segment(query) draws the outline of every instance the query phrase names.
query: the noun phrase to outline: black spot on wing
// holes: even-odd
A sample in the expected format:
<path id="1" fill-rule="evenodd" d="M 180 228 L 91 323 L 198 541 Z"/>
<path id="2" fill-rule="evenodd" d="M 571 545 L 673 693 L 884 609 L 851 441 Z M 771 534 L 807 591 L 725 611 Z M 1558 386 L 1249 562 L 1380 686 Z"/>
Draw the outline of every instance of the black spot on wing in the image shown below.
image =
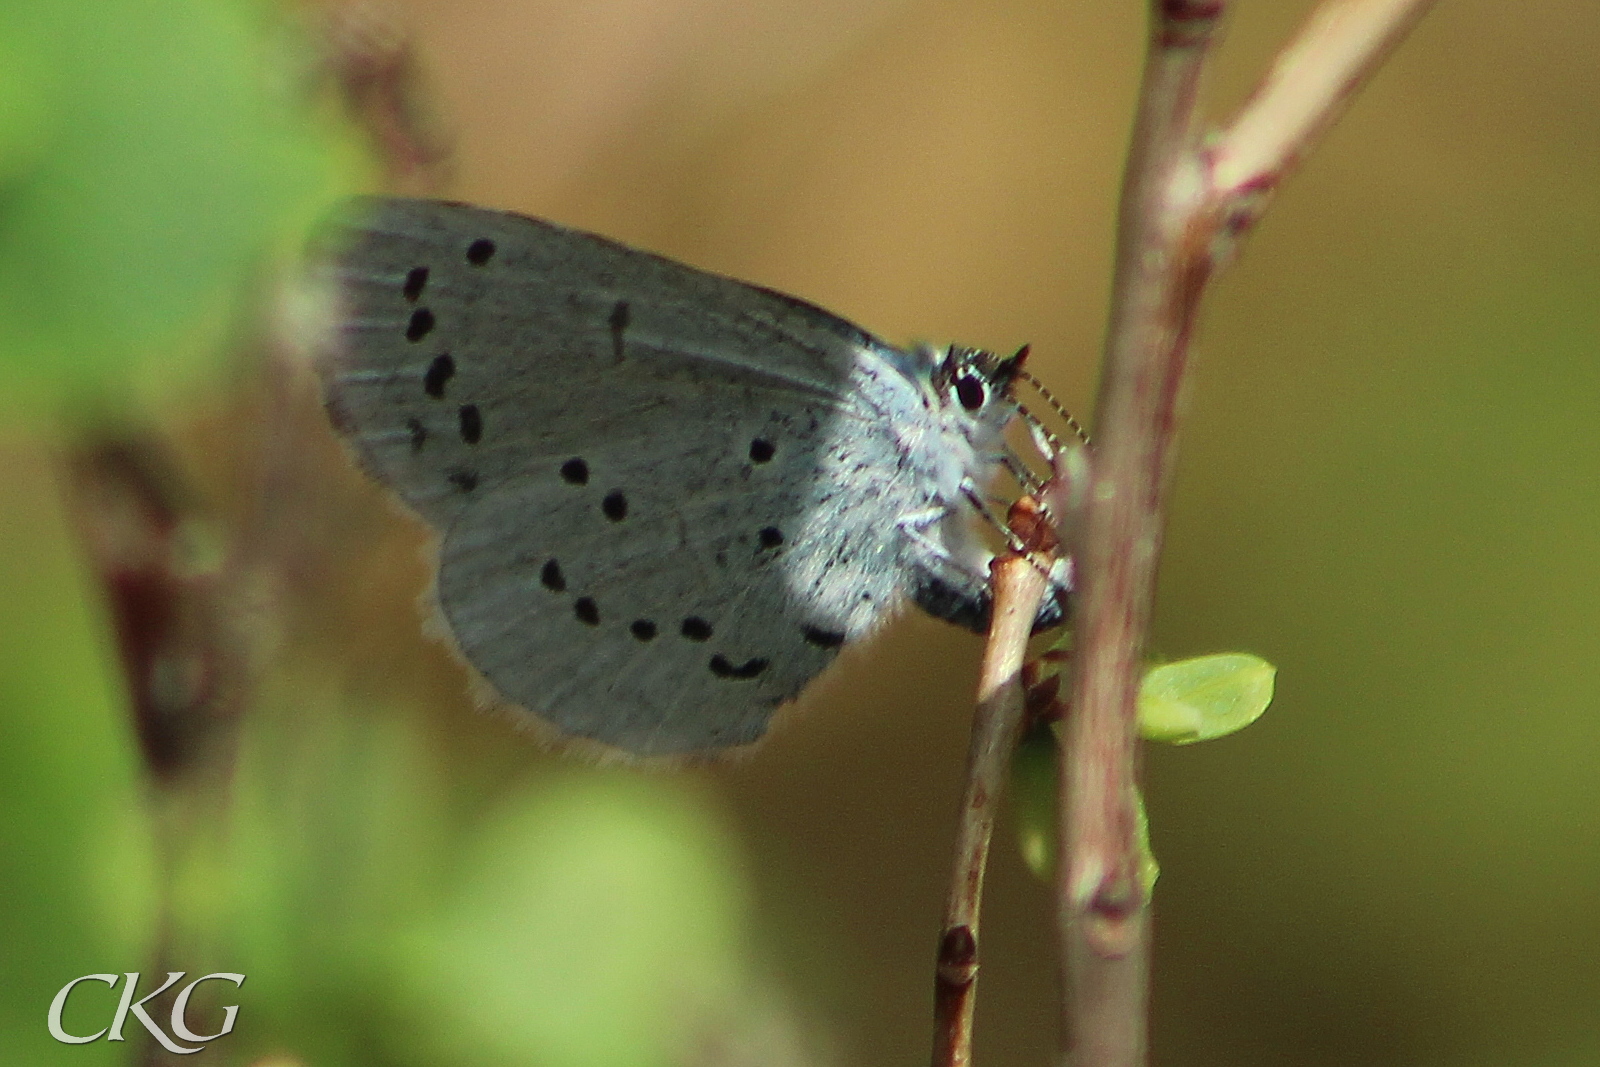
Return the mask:
<path id="1" fill-rule="evenodd" d="M 432 312 L 426 307 L 415 309 L 408 322 L 405 333 L 407 340 L 414 343 L 423 339 L 431 332 L 435 325 L 435 318 Z"/>
<path id="2" fill-rule="evenodd" d="M 483 425 L 482 418 L 479 408 L 474 403 L 460 406 L 459 413 L 459 423 L 460 433 L 463 441 L 469 444 L 477 444 L 481 437 Z"/>
<path id="3" fill-rule="evenodd" d="M 564 462 L 560 469 L 560 475 L 566 482 L 576 485 L 584 485 L 588 483 L 589 473 L 587 463 L 581 458 L 575 457 Z"/>
<path id="4" fill-rule="evenodd" d="M 441 354 L 433 359 L 425 373 L 423 382 L 426 395 L 437 399 L 444 396 L 446 384 L 453 377 L 455 370 L 453 358 L 448 354 Z"/>
<path id="5" fill-rule="evenodd" d="M 565 579 L 557 560 L 551 558 L 541 567 L 540 582 L 548 589 L 555 592 L 560 592 L 566 589 Z"/>
<path id="6" fill-rule="evenodd" d="M 846 637 L 844 633 L 825 630 L 805 624 L 802 628 L 802 636 L 806 642 L 818 647 L 829 649 L 840 647 L 845 643 Z"/>
<path id="7" fill-rule="evenodd" d="M 608 324 L 611 332 L 613 353 L 616 360 L 621 361 L 624 357 L 624 334 L 630 322 L 630 310 L 628 302 L 624 300 L 617 300 L 608 318 Z"/>
<path id="8" fill-rule="evenodd" d="M 693 616 L 684 619 L 681 628 L 681 632 L 684 637 L 694 641 L 702 642 L 710 639 L 713 633 L 712 627 L 706 620 Z"/>
<path id="9" fill-rule="evenodd" d="M 758 657 L 749 659 L 743 664 L 735 666 L 725 657 L 719 654 L 711 657 L 709 664 L 710 671 L 718 677 L 739 680 L 746 680 L 757 677 L 769 666 L 768 660 Z"/>
<path id="10" fill-rule="evenodd" d="M 600 617 L 597 605 L 593 599 L 588 597 L 580 597 L 574 603 L 574 614 L 579 621 L 591 626 L 599 626 Z"/>
<path id="11" fill-rule="evenodd" d="M 402 290 L 403 296 L 409 301 L 415 303 L 420 297 L 426 284 L 429 274 L 429 269 L 423 265 L 410 270 L 407 275 Z"/>
<path id="12" fill-rule="evenodd" d="M 765 439 L 757 438 L 751 441 L 749 452 L 750 459 L 756 463 L 767 463 L 772 459 L 775 453 L 775 446 Z"/>
<path id="13" fill-rule="evenodd" d="M 467 249 L 466 256 L 469 263 L 475 266 L 482 266 L 488 263 L 496 251 L 496 247 L 493 241 L 486 238 L 480 238 L 472 242 Z"/>
<path id="14" fill-rule="evenodd" d="M 459 490 L 464 493 L 470 492 L 477 487 L 479 477 L 476 472 L 463 469 L 450 472 L 447 479 Z"/>
<path id="15" fill-rule="evenodd" d="M 614 522 L 621 522 L 626 516 L 628 512 L 628 505 L 626 497 L 619 489 L 608 494 L 602 501 L 602 511 L 608 519 Z"/>

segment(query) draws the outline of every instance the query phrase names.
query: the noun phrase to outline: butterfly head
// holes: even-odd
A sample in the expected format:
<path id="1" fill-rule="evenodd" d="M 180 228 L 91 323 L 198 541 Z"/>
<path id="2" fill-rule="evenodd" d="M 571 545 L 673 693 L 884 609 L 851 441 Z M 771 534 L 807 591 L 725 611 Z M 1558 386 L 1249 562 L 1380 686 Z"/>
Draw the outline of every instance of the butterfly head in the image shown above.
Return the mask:
<path id="1" fill-rule="evenodd" d="M 932 373 L 931 380 L 933 391 L 952 420 L 965 425 L 967 438 L 981 448 L 996 438 L 1019 409 L 1012 393 L 1012 386 L 1026 359 L 1029 349 L 1025 346 L 1012 356 L 1006 357 L 984 350 L 951 345 Z"/>

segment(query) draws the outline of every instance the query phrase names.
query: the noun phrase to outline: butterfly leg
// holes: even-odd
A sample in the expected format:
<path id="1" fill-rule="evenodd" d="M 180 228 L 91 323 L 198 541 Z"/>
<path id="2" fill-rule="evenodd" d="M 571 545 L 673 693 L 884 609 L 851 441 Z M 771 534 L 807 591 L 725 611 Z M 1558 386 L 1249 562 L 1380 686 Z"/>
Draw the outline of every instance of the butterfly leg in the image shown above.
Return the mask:
<path id="1" fill-rule="evenodd" d="M 929 523 L 924 516 L 909 516 L 899 522 L 909 549 L 911 568 L 911 599 L 929 614 L 979 634 L 987 633 L 992 607 L 988 565 L 993 555 L 981 549 L 961 551 L 947 543 L 953 532 L 958 541 L 973 542 L 972 536 L 959 526 L 959 519 L 945 514 L 938 523 Z M 1033 626 L 1035 632 L 1059 626 L 1065 619 L 1067 595 L 1070 588 L 1070 562 L 1060 560 L 1052 569 L 1050 594 L 1043 600 Z M 930 525 L 945 533 L 943 538 L 930 533 Z"/>

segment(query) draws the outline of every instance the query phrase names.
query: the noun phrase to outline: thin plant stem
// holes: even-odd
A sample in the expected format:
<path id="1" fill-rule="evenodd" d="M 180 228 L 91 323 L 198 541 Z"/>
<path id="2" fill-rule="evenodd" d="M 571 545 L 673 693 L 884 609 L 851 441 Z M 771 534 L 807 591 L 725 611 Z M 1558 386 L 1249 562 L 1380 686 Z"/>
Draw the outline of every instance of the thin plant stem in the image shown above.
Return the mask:
<path id="1" fill-rule="evenodd" d="M 966 782 L 959 815 L 956 853 L 936 967 L 933 1067 L 968 1067 L 971 1062 L 971 1043 L 978 965 L 978 939 L 982 887 L 997 806 L 1004 789 L 1023 716 L 1021 672 L 1033 623 L 1049 581 L 1035 559 L 1007 552 L 991 564 L 994 610 L 983 662 L 966 769 Z"/>
<path id="2" fill-rule="evenodd" d="M 1219 0 L 1152 0 L 1149 44 L 1118 220 L 1116 269 L 1087 486 L 1073 488 L 1082 505 L 1056 511 L 1063 539 L 1073 546 L 1077 573 L 1076 644 L 1060 773 L 1060 828 L 1057 917 L 1063 984 L 1063 1059 L 1074 1067 L 1136 1067 L 1146 1061 L 1151 902 L 1139 874 L 1137 701 L 1192 335 L 1205 284 L 1264 208 L 1265 197 L 1300 160 L 1378 64 L 1429 6 L 1430 0 L 1331 0 L 1318 9 L 1232 125 L 1205 146 L 1197 135 L 1195 116 L 1199 79 L 1225 4 Z"/>
<path id="3" fill-rule="evenodd" d="M 1317 9 L 1289 47 L 1282 52 L 1264 80 L 1227 129 L 1209 149 L 1212 196 L 1232 197 L 1276 183 L 1333 123 L 1369 76 L 1432 5 L 1432 0 L 1331 0 Z"/>
<path id="4" fill-rule="evenodd" d="M 1168 201 L 1180 172 L 1189 169 L 1198 84 L 1221 4 L 1157 2 L 1118 222 L 1119 239 L 1111 316 L 1097 415 L 1096 440 L 1081 530 L 1076 530 L 1078 575 L 1073 689 L 1063 749 L 1057 915 L 1064 973 L 1063 1028 L 1068 1062 L 1084 1065 L 1133 1065 L 1145 1062 L 1150 911 L 1139 876 L 1137 818 L 1138 747 L 1134 714 L 1140 662 L 1161 538 L 1162 507 L 1185 353 L 1187 316 L 1175 308 L 1182 282 L 1171 250 L 1181 240 L 1179 216 Z"/>

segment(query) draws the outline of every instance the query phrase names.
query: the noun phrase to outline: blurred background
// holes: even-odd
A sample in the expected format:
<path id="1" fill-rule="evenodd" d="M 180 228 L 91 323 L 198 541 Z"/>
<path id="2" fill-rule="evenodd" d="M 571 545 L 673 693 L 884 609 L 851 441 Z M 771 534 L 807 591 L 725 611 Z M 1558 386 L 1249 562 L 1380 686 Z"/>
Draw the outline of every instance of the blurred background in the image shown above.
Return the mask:
<path id="1" fill-rule="evenodd" d="M 1142 48 L 1144 4 L 990 0 L 394 0 L 384 5 L 275 7 L 204 0 L 13 0 L 0 20 L 0 656 L 0 1063 L 37 1065 L 158 1062 L 141 1039 L 66 1047 L 45 1034 L 46 1005 L 68 979 L 100 971 L 242 971 L 239 1018 L 235 1032 L 186 1062 L 385 1065 L 903 1064 L 929 1054 L 932 974 L 980 640 L 915 616 L 851 653 L 740 760 L 681 769 L 602 767 L 547 756 L 506 717 L 474 710 L 466 671 L 422 631 L 423 535 L 345 460 L 301 374 L 284 277 L 307 224 L 333 197 L 355 189 L 423 190 L 554 219 L 811 299 L 890 339 L 1033 347 L 1033 369 L 1075 411 L 1091 409 L 1107 290 L 1115 199 Z M 1278 665 L 1278 699 L 1261 723 L 1215 744 L 1148 752 L 1147 799 L 1158 860 L 1152 1057 L 1156 1064 L 1600 1065 L 1600 243 L 1600 13 L 1591 3 L 1446 0 L 1423 22 L 1275 203 L 1204 315 L 1151 651 L 1164 658 L 1245 649 Z M 1003 828 L 990 869 L 975 1052 L 984 1067 L 1047 1063 L 1057 1038 L 1050 901 Z M 1236 0 L 1208 90 L 1212 116 L 1228 114 L 1311 4 Z M 117 995 L 91 983 L 76 991 L 65 1021 L 78 1034 L 103 1027 Z"/>

